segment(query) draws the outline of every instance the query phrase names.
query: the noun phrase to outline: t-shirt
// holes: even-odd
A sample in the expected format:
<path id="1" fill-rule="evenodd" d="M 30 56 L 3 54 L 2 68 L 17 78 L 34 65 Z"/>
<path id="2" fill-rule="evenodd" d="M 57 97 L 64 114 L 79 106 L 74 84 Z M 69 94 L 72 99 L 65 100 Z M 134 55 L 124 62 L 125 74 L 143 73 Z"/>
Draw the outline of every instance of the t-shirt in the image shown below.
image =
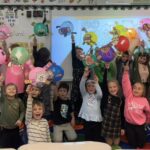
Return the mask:
<path id="1" fill-rule="evenodd" d="M 54 104 L 54 111 L 53 118 L 54 124 L 58 125 L 66 123 L 69 123 L 70 122 L 72 117 L 71 116 L 72 111 L 73 113 L 71 102 L 68 98 L 67 100 L 62 100 L 62 99 L 58 97 Z"/>

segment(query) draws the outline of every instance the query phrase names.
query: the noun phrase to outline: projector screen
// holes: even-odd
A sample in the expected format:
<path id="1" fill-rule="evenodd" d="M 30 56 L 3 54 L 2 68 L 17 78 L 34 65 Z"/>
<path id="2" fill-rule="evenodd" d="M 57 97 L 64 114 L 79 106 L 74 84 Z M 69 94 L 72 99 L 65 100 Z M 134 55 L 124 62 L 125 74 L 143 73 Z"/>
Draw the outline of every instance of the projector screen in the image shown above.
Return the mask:
<path id="1" fill-rule="evenodd" d="M 57 11 L 53 12 L 51 25 L 52 27 L 52 60 L 63 67 L 65 74 L 63 80 L 68 81 L 72 80 L 72 61 L 70 51 L 71 53 L 71 32 L 75 32 L 75 40 L 76 46 L 78 46 L 82 47 L 85 53 L 88 53 L 91 45 L 93 48 L 100 47 L 106 45 L 112 41 L 113 35 L 111 32 L 113 31 L 113 27 L 117 25 L 121 25 L 125 27 L 126 28 L 131 28 L 135 30 L 140 38 L 140 39 L 145 41 L 145 47 L 148 48 L 150 47 L 150 42 L 149 38 L 146 33 L 141 28 L 142 20 L 146 18 L 150 19 L 150 17 L 148 17 L 149 10 L 118 10 L 119 11 L 113 10 L 106 10 L 100 11 L 97 14 L 98 10 L 92 10 L 94 11 L 87 10 L 79 11 L 67 10 L 69 11 L 62 10 Z M 87 32 L 91 33 L 92 37 L 93 37 L 90 45 L 85 43 L 84 42 L 83 38 Z M 117 15 L 120 14 L 121 16 Z M 89 14 L 89 16 L 86 15 Z M 111 15 L 114 14 L 114 16 Z"/>

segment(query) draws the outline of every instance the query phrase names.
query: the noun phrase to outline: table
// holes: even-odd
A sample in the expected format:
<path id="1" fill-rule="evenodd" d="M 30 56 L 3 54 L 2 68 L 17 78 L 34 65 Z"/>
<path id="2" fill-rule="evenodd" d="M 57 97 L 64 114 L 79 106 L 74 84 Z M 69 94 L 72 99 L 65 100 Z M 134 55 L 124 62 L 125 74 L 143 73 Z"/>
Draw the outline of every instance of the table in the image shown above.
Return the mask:
<path id="1" fill-rule="evenodd" d="M 108 144 L 100 142 L 66 142 L 64 143 L 39 143 L 29 144 L 21 146 L 18 150 L 111 150 L 111 148 Z"/>

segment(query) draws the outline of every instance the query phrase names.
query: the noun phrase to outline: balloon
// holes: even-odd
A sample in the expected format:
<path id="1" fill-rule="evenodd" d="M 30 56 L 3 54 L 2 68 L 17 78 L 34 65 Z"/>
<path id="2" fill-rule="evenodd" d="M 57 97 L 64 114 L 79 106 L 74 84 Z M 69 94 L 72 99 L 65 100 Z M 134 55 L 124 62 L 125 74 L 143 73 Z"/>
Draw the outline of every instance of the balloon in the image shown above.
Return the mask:
<path id="1" fill-rule="evenodd" d="M 34 67 L 36 68 L 32 68 L 32 69 L 29 73 L 29 80 L 33 81 L 32 82 L 32 83 L 45 82 L 47 78 L 47 73 L 44 68 L 38 67 Z"/>
<path id="2" fill-rule="evenodd" d="M 40 36 L 40 37 L 43 36 L 47 36 L 49 32 L 48 30 L 48 26 L 42 23 L 36 23 L 34 26 L 34 31 L 35 35 Z"/>
<path id="3" fill-rule="evenodd" d="M 12 50 L 10 56 L 10 58 L 13 64 L 16 64 L 21 65 L 25 63 L 29 58 L 29 54 L 27 50 L 23 47 L 17 47 L 13 49 Z"/>
<path id="4" fill-rule="evenodd" d="M 115 27 L 116 30 L 119 36 L 126 36 L 127 30 L 127 28 L 126 28 L 122 25 L 117 24 Z"/>
<path id="5" fill-rule="evenodd" d="M 3 49 L 0 48 L 0 65 L 7 63 L 6 62 L 6 55 Z"/>
<path id="6" fill-rule="evenodd" d="M 140 39 L 139 38 L 135 38 L 135 39 L 130 40 L 130 43 L 129 50 L 128 50 L 130 54 L 133 54 L 137 46 L 138 48 L 140 45 Z"/>
<path id="7" fill-rule="evenodd" d="M 99 49 L 98 49 L 96 53 L 97 53 L 97 55 L 101 56 L 101 59 L 106 62 L 110 62 L 114 59 L 116 54 L 115 53 L 114 49 L 111 47 L 107 45 L 103 47 Z"/>
<path id="8" fill-rule="evenodd" d="M 97 61 L 97 59 L 95 55 L 92 55 L 89 54 L 85 55 L 85 57 L 83 61 L 84 66 L 87 66 L 91 68 L 95 66 Z"/>
<path id="9" fill-rule="evenodd" d="M 118 40 L 118 43 L 115 45 L 116 49 L 117 49 L 122 52 L 124 52 L 128 50 L 129 46 L 129 42 L 128 38 L 124 36 L 120 36 Z"/>
<path id="10" fill-rule="evenodd" d="M 2 25 L 0 25 L 0 40 L 4 40 L 8 38 L 9 36 L 10 38 L 11 33 L 10 28 L 4 24 Z"/>
<path id="11" fill-rule="evenodd" d="M 138 35 L 137 31 L 133 28 L 128 28 L 127 33 L 127 35 L 126 36 L 130 39 L 134 39 L 138 37 Z"/>
<path id="12" fill-rule="evenodd" d="M 64 74 L 64 71 L 62 67 L 58 65 L 54 64 L 48 69 L 51 70 L 53 72 L 54 76 L 54 80 L 55 82 L 59 81 L 63 78 Z"/>
<path id="13" fill-rule="evenodd" d="M 98 39 L 97 35 L 93 32 L 88 32 L 84 35 L 83 39 L 84 43 L 85 43 L 91 46 L 96 45 L 96 44 L 98 40 Z"/>
<path id="14" fill-rule="evenodd" d="M 64 36 L 65 37 L 69 35 L 73 32 L 74 27 L 71 21 L 66 21 L 64 22 L 59 26 L 56 27 L 60 29 L 58 29 L 59 34 Z"/>

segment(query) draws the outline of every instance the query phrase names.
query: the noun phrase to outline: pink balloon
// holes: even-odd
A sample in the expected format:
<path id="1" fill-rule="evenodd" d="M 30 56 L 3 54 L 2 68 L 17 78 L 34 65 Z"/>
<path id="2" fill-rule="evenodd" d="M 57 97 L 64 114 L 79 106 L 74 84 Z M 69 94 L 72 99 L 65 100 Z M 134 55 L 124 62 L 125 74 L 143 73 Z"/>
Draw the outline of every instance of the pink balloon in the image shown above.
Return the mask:
<path id="1" fill-rule="evenodd" d="M 6 62 L 6 55 L 3 49 L 0 48 L 0 65 L 7 63 Z"/>
<path id="2" fill-rule="evenodd" d="M 150 18 L 145 18 L 140 21 L 140 22 L 142 28 L 144 24 L 150 24 Z"/>
<path id="3" fill-rule="evenodd" d="M 4 40 L 8 38 L 9 36 L 10 38 L 11 33 L 10 28 L 6 25 L 4 24 L 0 26 L 0 40 Z"/>
<path id="4" fill-rule="evenodd" d="M 36 68 L 32 68 L 32 69 L 29 73 L 29 80 L 33 81 L 31 82 L 33 83 L 44 82 L 45 78 L 47 74 L 47 73 L 44 68 L 38 67 L 34 67 Z"/>

